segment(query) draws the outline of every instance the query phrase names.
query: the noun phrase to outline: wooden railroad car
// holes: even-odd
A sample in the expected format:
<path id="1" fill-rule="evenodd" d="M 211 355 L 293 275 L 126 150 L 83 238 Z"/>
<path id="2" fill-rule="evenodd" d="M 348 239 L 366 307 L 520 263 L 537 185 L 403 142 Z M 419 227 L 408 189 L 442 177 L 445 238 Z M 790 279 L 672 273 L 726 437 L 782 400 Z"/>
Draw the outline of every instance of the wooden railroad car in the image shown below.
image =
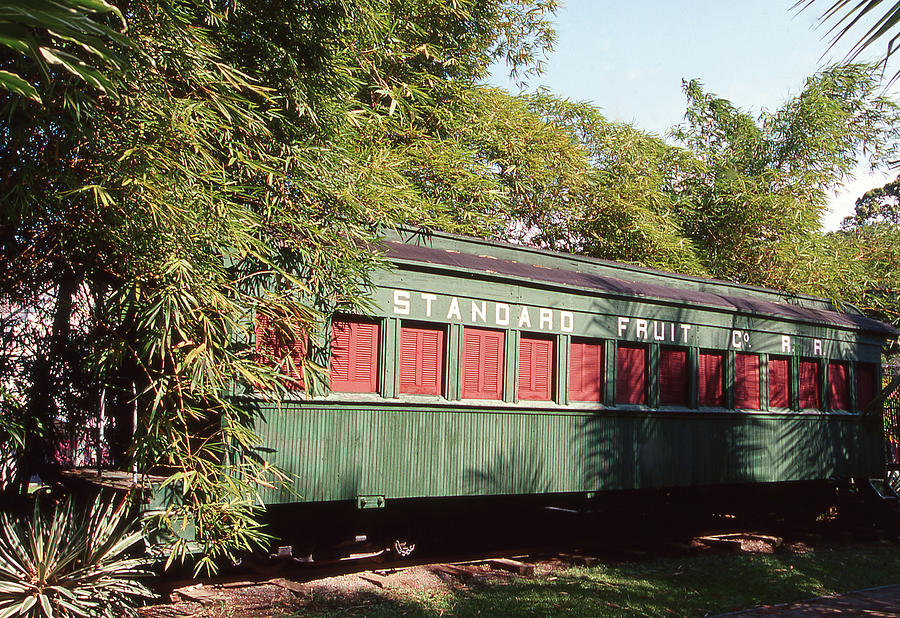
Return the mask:
<path id="1" fill-rule="evenodd" d="M 884 449 L 879 405 L 882 345 L 898 331 L 847 306 L 839 309 L 826 300 L 470 238 L 405 229 L 387 237 L 382 247 L 395 268 L 374 274 L 373 309 L 369 316 L 335 315 L 322 342 L 330 372 L 330 393 L 313 397 L 299 390 L 265 414 L 257 429 L 265 443 L 264 456 L 297 479 L 293 488 L 269 490 L 264 499 L 276 514 L 280 505 L 342 505 L 351 511 L 381 511 L 386 518 L 394 506 L 415 501 L 500 499 L 527 496 L 601 498 L 607 493 L 626 490 L 797 485 L 883 477 Z"/>

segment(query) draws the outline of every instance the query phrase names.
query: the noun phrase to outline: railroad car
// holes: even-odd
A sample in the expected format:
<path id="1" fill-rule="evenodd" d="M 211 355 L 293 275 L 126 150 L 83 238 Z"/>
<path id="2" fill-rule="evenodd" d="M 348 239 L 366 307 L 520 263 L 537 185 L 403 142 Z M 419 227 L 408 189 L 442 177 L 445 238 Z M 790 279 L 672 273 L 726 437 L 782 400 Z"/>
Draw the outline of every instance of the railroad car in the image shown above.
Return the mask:
<path id="1" fill-rule="evenodd" d="M 334 314 L 325 333 L 294 349 L 299 364 L 314 348 L 322 351 L 321 363 L 331 370 L 327 393 L 314 396 L 299 388 L 264 413 L 256 428 L 265 445 L 260 454 L 295 478 L 294 486 L 269 490 L 264 496 L 273 520 L 296 537 L 319 525 L 350 516 L 387 522 L 414 504 L 444 510 L 466 505 L 515 503 L 519 499 L 603 501 L 608 496 L 631 491 L 789 488 L 792 496 L 802 488 L 884 476 L 884 444 L 879 403 L 882 345 L 898 331 L 847 306 L 839 308 L 827 300 L 524 247 L 413 229 L 402 229 L 385 237 L 382 249 L 394 268 L 373 273 L 372 310 L 366 315 Z M 267 346 L 266 325 L 257 325 L 257 346 Z"/>

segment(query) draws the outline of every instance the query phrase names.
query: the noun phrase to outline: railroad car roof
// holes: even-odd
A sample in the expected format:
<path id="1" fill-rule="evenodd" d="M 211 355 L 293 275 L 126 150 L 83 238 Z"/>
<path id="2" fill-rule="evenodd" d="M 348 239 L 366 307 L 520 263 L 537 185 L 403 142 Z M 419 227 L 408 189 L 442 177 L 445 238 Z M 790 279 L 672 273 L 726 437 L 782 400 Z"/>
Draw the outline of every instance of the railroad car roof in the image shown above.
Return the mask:
<path id="1" fill-rule="evenodd" d="M 897 336 L 898 332 L 893 326 L 861 315 L 822 308 L 828 301 L 805 296 L 790 296 L 780 293 L 783 297 L 813 301 L 804 305 L 787 302 L 776 302 L 766 297 L 777 297 L 777 291 L 667 273 L 599 260 L 593 261 L 601 272 L 589 272 L 592 261 L 579 257 L 578 269 L 550 266 L 547 259 L 533 259 L 535 250 L 502 243 L 494 243 L 444 234 L 437 235 L 452 242 L 454 248 L 427 246 L 389 239 L 383 242 L 386 257 L 399 264 L 426 264 L 482 273 L 489 275 L 600 291 L 613 296 L 638 297 L 704 306 L 753 315 L 772 316 L 793 321 L 821 323 L 873 333 L 887 337 Z M 692 287 L 665 285 L 667 277 L 697 283 Z M 483 253 L 486 245 L 494 245 L 502 250 L 503 258 Z M 541 258 L 575 258 L 569 255 L 537 250 Z M 519 250 L 522 259 L 509 259 L 510 250 Z M 462 250 L 469 241 L 478 254 Z M 724 294 L 714 291 L 717 286 L 731 293 Z M 561 265 L 571 266 L 571 260 L 562 259 Z M 415 236 L 420 243 L 423 235 L 419 230 Z M 732 293 L 747 290 L 747 295 Z M 649 275 L 660 282 L 648 280 Z M 429 239 L 434 236 L 430 233 L 424 236 Z M 609 274 L 611 270 L 616 271 L 614 277 Z"/>

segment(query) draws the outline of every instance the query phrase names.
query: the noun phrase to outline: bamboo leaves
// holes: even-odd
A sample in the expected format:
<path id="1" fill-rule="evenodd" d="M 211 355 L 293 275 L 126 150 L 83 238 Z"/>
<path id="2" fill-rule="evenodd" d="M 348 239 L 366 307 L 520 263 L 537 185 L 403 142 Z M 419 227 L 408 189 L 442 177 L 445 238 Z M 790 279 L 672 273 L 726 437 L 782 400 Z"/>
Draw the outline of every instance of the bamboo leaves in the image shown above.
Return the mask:
<path id="1" fill-rule="evenodd" d="M 122 48 L 129 47 L 129 42 L 121 33 L 126 23 L 120 10 L 104 0 L 7 0 L 0 8 L 0 44 L 31 60 L 46 79 L 51 64 L 60 66 L 89 85 L 102 91 L 113 91 L 115 77 L 110 76 L 124 67 Z M 37 87 L 23 72 L 4 70 L 0 73 L 0 87 L 40 103 L 42 99 Z"/>

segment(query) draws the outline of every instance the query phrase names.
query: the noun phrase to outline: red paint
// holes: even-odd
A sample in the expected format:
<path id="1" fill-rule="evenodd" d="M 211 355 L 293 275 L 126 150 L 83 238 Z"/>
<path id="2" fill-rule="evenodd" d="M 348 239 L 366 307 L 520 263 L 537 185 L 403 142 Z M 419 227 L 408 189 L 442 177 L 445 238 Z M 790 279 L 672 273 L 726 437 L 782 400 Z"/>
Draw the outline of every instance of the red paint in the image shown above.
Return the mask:
<path id="1" fill-rule="evenodd" d="M 524 336 L 520 337 L 518 396 L 520 400 L 538 400 L 547 401 L 552 400 L 553 368 L 553 339 Z"/>
<path id="2" fill-rule="evenodd" d="M 857 406 L 860 411 L 864 410 L 875 398 L 878 392 L 877 375 L 876 365 L 869 363 L 858 363 L 856 367 L 857 389 Z"/>
<path id="3" fill-rule="evenodd" d="M 735 408 L 741 409 L 760 410 L 760 373 L 759 356 L 754 354 L 739 353 L 735 354 Z"/>
<path id="4" fill-rule="evenodd" d="M 399 370 L 399 393 L 408 394 L 442 395 L 443 375 L 444 333 L 442 328 L 416 327 L 402 325 L 401 332 Z"/>
<path id="5" fill-rule="evenodd" d="M 801 409 L 821 409 L 820 371 L 819 362 L 816 360 L 801 360 L 799 364 L 799 404 Z"/>
<path id="6" fill-rule="evenodd" d="M 376 322 L 364 320 L 347 320 L 334 320 L 332 326 L 331 353 L 331 390 L 338 392 L 368 392 L 373 393 L 377 391 L 379 326 Z"/>
<path id="7" fill-rule="evenodd" d="M 849 375 L 849 367 L 847 362 L 831 361 L 828 366 L 828 381 L 829 403 L 831 410 L 840 410 L 847 411 L 851 410 Z"/>
<path id="8" fill-rule="evenodd" d="M 284 380 L 285 387 L 289 390 L 302 390 L 304 386 L 304 379 L 303 370 L 308 348 L 308 338 L 300 329 L 296 330 L 292 339 L 280 341 L 269 317 L 261 315 L 257 317 L 254 341 L 254 350 L 262 363 L 274 365 L 282 363 L 282 371 L 284 376 L 290 379 Z"/>
<path id="9" fill-rule="evenodd" d="M 790 361 L 789 357 L 773 357 L 768 359 L 769 404 L 771 408 L 791 408 L 791 384 Z"/>
<path id="10" fill-rule="evenodd" d="M 647 346 L 623 345 L 617 346 L 617 370 L 616 403 L 625 404 L 647 404 Z"/>
<path id="11" fill-rule="evenodd" d="M 484 399 L 501 400 L 503 395 L 503 382 L 504 332 L 495 330 L 470 327 L 465 327 L 463 338 L 463 387 L 462 397 L 470 399 Z"/>
<path id="12" fill-rule="evenodd" d="M 724 370 L 725 366 L 724 355 L 720 353 L 701 352 L 699 356 L 698 387 L 698 398 L 699 406 L 714 407 L 724 407 L 725 403 L 724 390 Z"/>
<path id="13" fill-rule="evenodd" d="M 687 350 L 678 348 L 660 348 L 659 373 L 660 405 L 672 405 L 687 406 L 689 402 L 689 379 L 688 354 Z"/>
<path id="14" fill-rule="evenodd" d="M 573 340 L 570 346 L 570 368 L 569 399 L 573 401 L 582 401 L 599 402 L 603 400 L 603 342 L 592 340 Z"/>

